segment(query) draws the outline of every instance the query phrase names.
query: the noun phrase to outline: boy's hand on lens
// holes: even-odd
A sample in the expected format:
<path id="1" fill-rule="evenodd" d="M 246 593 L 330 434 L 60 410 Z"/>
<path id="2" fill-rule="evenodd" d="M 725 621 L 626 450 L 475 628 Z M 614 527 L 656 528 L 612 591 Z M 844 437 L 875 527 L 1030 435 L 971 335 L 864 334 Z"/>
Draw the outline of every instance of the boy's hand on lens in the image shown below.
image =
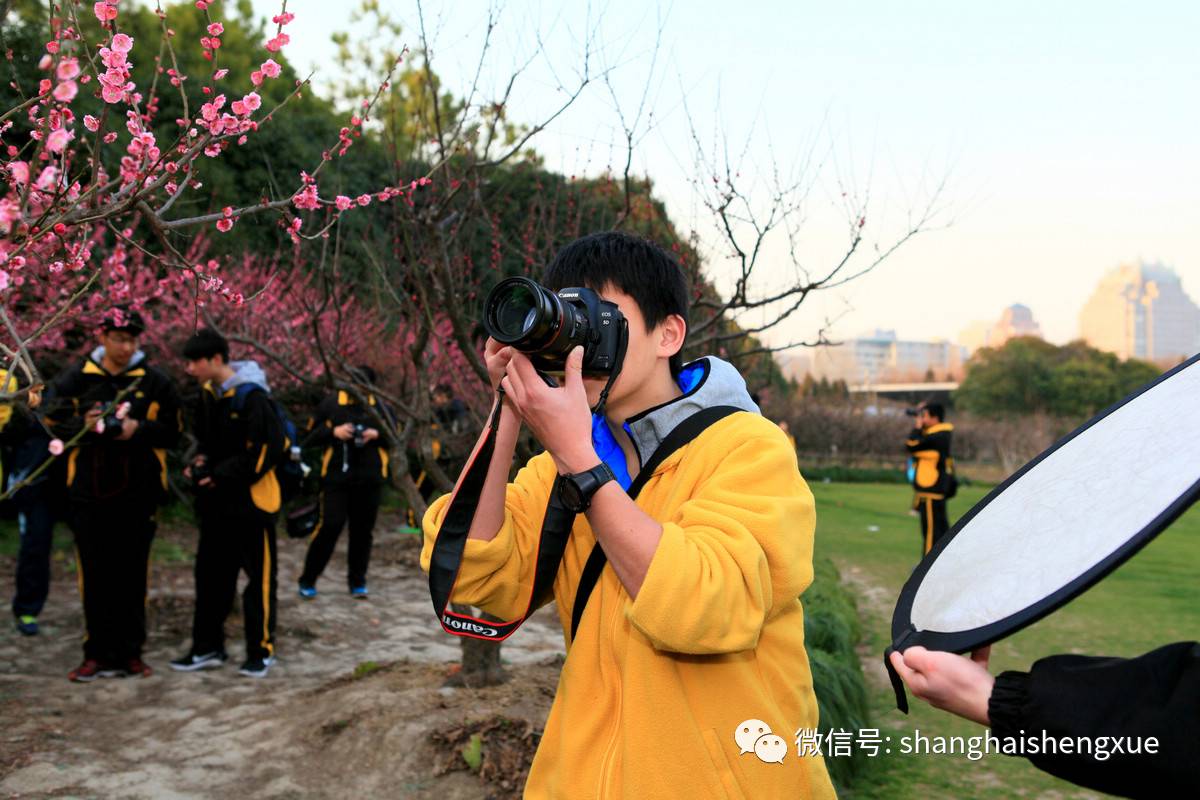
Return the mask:
<path id="1" fill-rule="evenodd" d="M 583 347 L 575 347 L 566 360 L 563 385 L 555 388 L 548 387 L 526 356 L 517 351 L 511 355 L 507 374 L 500 383 L 521 417 L 530 427 L 538 440 L 555 459 L 560 472 L 567 474 L 580 472 L 596 466 L 600 460 L 591 444 L 592 418 L 582 377 Z"/>
<path id="2" fill-rule="evenodd" d="M 351 423 L 344 423 L 334 428 L 333 433 L 334 437 L 343 441 L 347 441 L 353 438 L 354 434 L 354 425 Z"/>
<path id="3" fill-rule="evenodd" d="M 498 389 L 507 370 L 514 351 L 510 346 L 503 345 L 489 336 L 485 345 L 484 358 L 494 392 Z"/>

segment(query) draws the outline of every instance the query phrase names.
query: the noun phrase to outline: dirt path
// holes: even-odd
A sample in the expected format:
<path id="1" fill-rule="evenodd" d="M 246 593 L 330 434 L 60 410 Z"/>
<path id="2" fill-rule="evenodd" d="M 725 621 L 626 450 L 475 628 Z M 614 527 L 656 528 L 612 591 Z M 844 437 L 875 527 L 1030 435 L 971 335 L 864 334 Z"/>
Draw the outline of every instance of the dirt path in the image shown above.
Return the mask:
<path id="1" fill-rule="evenodd" d="M 502 654 L 513 678 L 506 686 L 480 690 L 440 688 L 459 657 L 458 643 L 442 632 L 433 615 L 424 578 L 417 567 L 418 538 L 381 524 L 371 566 L 371 601 L 352 601 L 345 591 L 344 539 L 328 569 L 316 601 L 301 601 L 294 592 L 305 544 L 280 538 L 278 662 L 264 680 L 245 679 L 235 673 L 242 654 L 240 616 L 227 622 L 231 660 L 222 670 L 189 674 L 173 673 L 166 663 L 186 648 L 190 627 L 192 584 L 188 563 L 154 568 L 145 659 L 157 670 L 149 679 L 104 679 L 85 685 L 70 684 L 64 675 L 80 661 L 81 614 L 69 563 L 58 563 L 41 636 L 23 638 L 5 621 L 0 636 L 0 797 L 191 798 L 250 795 L 263 798 L 355 797 L 480 798 L 497 795 L 463 767 L 456 750 L 433 742 L 486 712 L 512 718 L 531 751 L 554 694 L 563 643 L 556 616 L 544 609 L 506 643 Z M 0 592 L 6 603 L 13 592 L 13 560 L 3 559 Z M 194 534 L 183 529 L 160 534 L 190 552 Z"/>

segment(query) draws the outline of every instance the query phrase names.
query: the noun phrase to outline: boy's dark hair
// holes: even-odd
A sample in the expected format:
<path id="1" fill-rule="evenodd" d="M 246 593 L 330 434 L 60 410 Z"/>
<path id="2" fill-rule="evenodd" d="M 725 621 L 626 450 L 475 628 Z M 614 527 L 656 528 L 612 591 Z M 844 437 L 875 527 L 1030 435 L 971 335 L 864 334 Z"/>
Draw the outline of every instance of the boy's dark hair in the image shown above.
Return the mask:
<path id="1" fill-rule="evenodd" d="M 225 363 L 229 363 L 229 343 L 222 335 L 212 329 L 205 328 L 197 331 L 184 343 L 181 351 L 184 358 L 189 360 L 204 359 L 211 359 L 218 355 L 222 356 Z"/>
<path id="2" fill-rule="evenodd" d="M 359 365 L 352 368 L 351 372 L 353 377 L 361 382 L 371 385 L 377 385 L 377 373 L 373 368 L 367 365 Z"/>
<path id="3" fill-rule="evenodd" d="M 449 398 L 453 398 L 454 394 L 453 388 L 448 383 L 438 383 L 432 391 L 432 395 L 441 395 Z"/>
<path id="4" fill-rule="evenodd" d="M 937 402 L 931 402 L 927 401 L 921 404 L 921 407 L 940 422 L 943 422 L 945 418 L 945 412 L 942 404 Z"/>
<path id="5" fill-rule="evenodd" d="M 547 267 L 543 277 L 543 284 L 556 292 L 564 288 L 582 286 L 598 291 L 609 285 L 634 299 L 642 314 L 648 332 L 672 314 L 678 315 L 688 322 L 689 293 L 686 276 L 674 257 L 655 243 L 623 232 L 608 231 L 579 238 L 562 248 Z M 678 376 L 682 365 L 682 349 L 669 359 L 672 376 Z"/>

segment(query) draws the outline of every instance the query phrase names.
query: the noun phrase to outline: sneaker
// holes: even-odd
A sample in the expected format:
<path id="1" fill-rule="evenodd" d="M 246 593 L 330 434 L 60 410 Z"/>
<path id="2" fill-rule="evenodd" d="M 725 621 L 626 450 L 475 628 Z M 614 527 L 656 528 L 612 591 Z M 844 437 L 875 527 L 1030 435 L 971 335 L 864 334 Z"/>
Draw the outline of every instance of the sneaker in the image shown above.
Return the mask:
<path id="1" fill-rule="evenodd" d="M 222 651 L 215 651 L 201 655 L 190 651 L 187 654 L 170 662 L 170 667 L 175 670 L 186 672 L 208 669 L 220 668 L 227 661 L 227 654 Z"/>
<path id="2" fill-rule="evenodd" d="M 29 615 L 22 615 L 16 618 L 16 628 L 23 636 L 34 636 L 38 634 L 39 629 L 36 617 Z"/>
<path id="3" fill-rule="evenodd" d="M 300 582 L 298 592 L 300 597 L 307 600 L 313 599 L 319 594 L 315 586 L 302 583 Z"/>
<path id="4" fill-rule="evenodd" d="M 143 678 L 150 677 L 154 672 L 153 668 L 147 664 L 138 657 L 134 657 L 128 661 L 124 671 L 127 676 L 139 676 Z"/>
<path id="5" fill-rule="evenodd" d="M 355 599 L 362 599 L 364 600 L 369 598 L 369 592 L 366 585 L 363 585 L 350 588 L 350 595 Z"/>
<path id="6" fill-rule="evenodd" d="M 68 679 L 73 682 L 89 682 L 93 681 L 98 677 L 102 671 L 100 663 L 93 659 L 86 659 L 83 663 L 68 673 Z"/>
<path id="7" fill-rule="evenodd" d="M 261 678 L 266 676 L 270 667 L 274 663 L 274 658 L 269 656 L 264 658 L 252 657 L 247 659 L 239 669 L 239 674 L 245 676 L 250 677 Z"/>

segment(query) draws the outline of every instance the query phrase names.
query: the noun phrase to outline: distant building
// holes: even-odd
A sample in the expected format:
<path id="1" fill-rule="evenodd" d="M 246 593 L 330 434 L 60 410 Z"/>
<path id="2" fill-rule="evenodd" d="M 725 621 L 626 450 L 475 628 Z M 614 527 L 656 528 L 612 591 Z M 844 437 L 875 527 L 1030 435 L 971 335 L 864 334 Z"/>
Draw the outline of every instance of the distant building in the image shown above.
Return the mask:
<path id="1" fill-rule="evenodd" d="M 963 331 L 958 338 L 958 343 L 966 348 L 970 354 L 983 347 L 1002 347 L 1009 339 L 1021 337 L 1032 337 L 1043 338 L 1040 327 L 1034 318 L 1031 309 L 1021 304 L 1014 304 L 1004 310 L 999 320 L 992 323 L 976 322 Z"/>
<path id="2" fill-rule="evenodd" d="M 870 334 L 847 340 L 839 344 L 815 348 L 791 360 L 784 368 L 785 373 L 801 381 L 806 372 L 818 380 L 823 378 L 832 381 L 843 380 L 850 385 L 867 385 L 884 382 L 907 381 L 925 381 L 931 372 L 935 380 L 957 379 L 961 375 L 964 356 L 963 348 L 946 341 L 918 341 L 900 340 L 892 330 L 876 330 Z"/>
<path id="3" fill-rule="evenodd" d="M 1200 309 L 1185 292 L 1180 279 L 1173 270 L 1160 264 L 1139 263 L 1117 267 L 1105 274 L 1080 314 L 1081 337 L 1096 348 L 1112 352 L 1124 359 L 1130 357 L 1167 363 L 1200 352 Z"/>

